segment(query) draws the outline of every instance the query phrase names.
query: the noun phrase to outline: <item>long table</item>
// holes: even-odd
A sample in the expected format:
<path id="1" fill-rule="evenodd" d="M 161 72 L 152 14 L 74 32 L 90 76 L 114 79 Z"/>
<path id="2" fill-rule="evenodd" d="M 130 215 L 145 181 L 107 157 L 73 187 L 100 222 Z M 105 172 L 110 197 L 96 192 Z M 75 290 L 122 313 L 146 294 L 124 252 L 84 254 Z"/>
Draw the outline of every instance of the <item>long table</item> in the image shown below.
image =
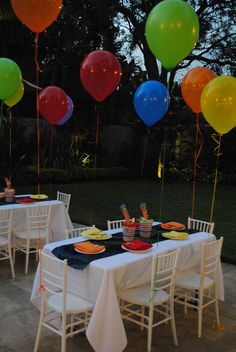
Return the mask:
<path id="1" fill-rule="evenodd" d="M 128 252 L 105 258 L 96 260 L 92 262 L 83 270 L 78 270 L 68 267 L 68 291 L 78 295 L 89 300 L 95 304 L 93 312 L 86 333 L 88 340 L 96 352 L 119 352 L 123 351 L 127 343 L 127 339 L 120 311 L 119 304 L 117 297 L 117 290 L 125 288 L 129 288 L 144 284 L 150 281 L 151 273 L 152 256 L 157 253 L 166 253 L 181 248 L 180 263 L 179 271 L 183 271 L 198 267 L 200 262 L 200 251 L 202 242 L 215 240 L 215 236 L 208 233 L 200 232 L 188 236 L 188 239 L 180 241 L 174 240 L 168 240 L 154 244 L 152 250 L 141 253 L 134 253 Z M 31 296 L 31 301 L 35 306 L 40 307 L 40 273 L 38 266 Z M 43 249 L 45 253 L 52 255 L 51 251 L 58 246 L 86 240 L 82 237 L 47 244 Z M 224 290 L 222 272 L 220 269 L 218 279 L 219 297 L 222 301 L 224 298 Z M 107 233 L 112 234 L 121 231 L 118 229 L 107 231 Z"/>
<path id="2" fill-rule="evenodd" d="M 33 203 L 23 204 L 16 204 L 18 203 L 11 204 L 11 203 L 4 205 L 0 205 L 0 211 L 5 209 L 9 209 L 9 208 L 13 209 L 13 229 L 18 230 L 26 228 L 26 207 L 39 207 L 43 205 L 52 205 L 51 214 L 51 220 L 49 238 L 50 242 L 62 240 L 66 238 L 66 229 L 72 229 L 73 226 L 67 211 L 64 205 L 61 201 L 53 200 L 49 200 L 47 201 L 42 201 Z M 23 196 L 28 196 L 27 194 Z"/>

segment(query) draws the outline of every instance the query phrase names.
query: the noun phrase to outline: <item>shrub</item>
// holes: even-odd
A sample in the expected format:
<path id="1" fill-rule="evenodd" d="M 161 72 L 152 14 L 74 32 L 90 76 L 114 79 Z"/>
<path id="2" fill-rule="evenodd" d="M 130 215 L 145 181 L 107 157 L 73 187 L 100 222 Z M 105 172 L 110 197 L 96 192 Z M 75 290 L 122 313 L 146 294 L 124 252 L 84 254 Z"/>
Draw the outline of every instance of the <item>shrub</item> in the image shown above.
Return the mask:
<path id="1" fill-rule="evenodd" d="M 61 183 L 65 183 L 73 181 L 92 181 L 94 176 L 94 172 L 93 168 L 82 167 L 78 167 L 78 170 L 68 171 L 63 169 L 55 168 L 40 168 L 40 183 L 49 183 L 54 182 Z M 113 167 L 109 168 L 96 168 L 96 180 L 121 179 L 131 179 L 139 177 L 139 170 L 135 169 L 130 169 L 122 167 Z M 28 166 L 23 168 L 19 169 L 16 179 L 14 181 L 15 184 L 28 184 L 37 182 L 37 166 Z"/>

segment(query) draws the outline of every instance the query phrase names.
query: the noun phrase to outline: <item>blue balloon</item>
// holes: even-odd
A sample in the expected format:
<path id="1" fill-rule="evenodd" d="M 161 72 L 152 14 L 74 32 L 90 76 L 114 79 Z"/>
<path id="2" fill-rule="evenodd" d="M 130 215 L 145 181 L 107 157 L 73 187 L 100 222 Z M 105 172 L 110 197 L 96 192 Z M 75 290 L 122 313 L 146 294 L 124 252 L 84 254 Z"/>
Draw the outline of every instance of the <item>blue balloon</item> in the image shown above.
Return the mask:
<path id="1" fill-rule="evenodd" d="M 143 83 L 138 87 L 135 93 L 134 100 L 134 106 L 136 112 L 142 120 L 147 126 L 151 126 L 160 120 L 164 116 L 168 109 L 170 102 L 169 92 L 165 86 L 161 83 L 157 81 L 151 80 Z"/>

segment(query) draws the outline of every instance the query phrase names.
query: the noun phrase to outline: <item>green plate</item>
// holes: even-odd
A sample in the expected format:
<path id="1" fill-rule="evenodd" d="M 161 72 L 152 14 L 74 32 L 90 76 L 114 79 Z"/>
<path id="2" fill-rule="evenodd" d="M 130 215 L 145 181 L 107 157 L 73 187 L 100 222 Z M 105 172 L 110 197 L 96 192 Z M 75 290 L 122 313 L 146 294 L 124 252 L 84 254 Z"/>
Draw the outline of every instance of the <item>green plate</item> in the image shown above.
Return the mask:
<path id="1" fill-rule="evenodd" d="M 44 194 L 36 194 L 38 195 L 34 195 L 30 196 L 31 199 L 42 200 L 44 200 L 48 198 L 48 196 Z"/>

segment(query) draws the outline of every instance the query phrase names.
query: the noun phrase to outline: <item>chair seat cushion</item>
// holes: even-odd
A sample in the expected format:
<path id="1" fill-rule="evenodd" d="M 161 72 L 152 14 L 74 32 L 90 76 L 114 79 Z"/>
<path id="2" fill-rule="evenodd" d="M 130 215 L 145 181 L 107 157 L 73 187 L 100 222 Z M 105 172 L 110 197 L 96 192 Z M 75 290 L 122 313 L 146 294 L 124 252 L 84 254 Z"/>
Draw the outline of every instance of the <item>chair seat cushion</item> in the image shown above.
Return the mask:
<path id="1" fill-rule="evenodd" d="M 45 238 L 48 231 L 41 229 L 32 230 L 27 233 L 26 229 L 18 232 L 14 231 L 13 232 L 16 237 L 21 239 L 25 239 L 26 240 L 27 238 L 34 239 Z"/>
<path id="2" fill-rule="evenodd" d="M 74 314 L 88 310 L 87 311 L 94 309 L 93 308 L 93 304 L 90 302 L 86 300 L 74 295 L 70 293 L 67 293 L 66 302 L 66 312 L 69 314 Z M 47 299 L 47 303 L 49 307 L 56 311 L 60 313 L 62 313 L 62 295 L 52 295 Z"/>
<path id="3" fill-rule="evenodd" d="M 169 294 L 162 290 L 155 291 L 151 291 L 150 287 L 150 283 L 149 285 L 144 285 L 136 287 L 129 289 L 125 289 L 118 292 L 118 297 L 123 300 L 137 304 L 142 305 L 149 306 L 152 299 L 154 300 L 154 304 L 156 305 L 161 304 L 169 300 Z"/>
<path id="4" fill-rule="evenodd" d="M 8 239 L 6 237 L 2 236 L 0 236 L 0 247 L 3 246 L 7 245 L 8 243 Z"/>
<path id="5" fill-rule="evenodd" d="M 177 275 L 176 278 L 176 287 L 190 289 L 199 289 L 201 285 L 200 282 L 201 276 L 199 273 L 193 272 L 185 272 L 187 273 L 182 273 Z M 210 287 L 212 286 L 214 282 L 211 278 L 206 276 L 205 278 L 204 276 L 204 286 L 203 286 L 205 289 Z"/>

